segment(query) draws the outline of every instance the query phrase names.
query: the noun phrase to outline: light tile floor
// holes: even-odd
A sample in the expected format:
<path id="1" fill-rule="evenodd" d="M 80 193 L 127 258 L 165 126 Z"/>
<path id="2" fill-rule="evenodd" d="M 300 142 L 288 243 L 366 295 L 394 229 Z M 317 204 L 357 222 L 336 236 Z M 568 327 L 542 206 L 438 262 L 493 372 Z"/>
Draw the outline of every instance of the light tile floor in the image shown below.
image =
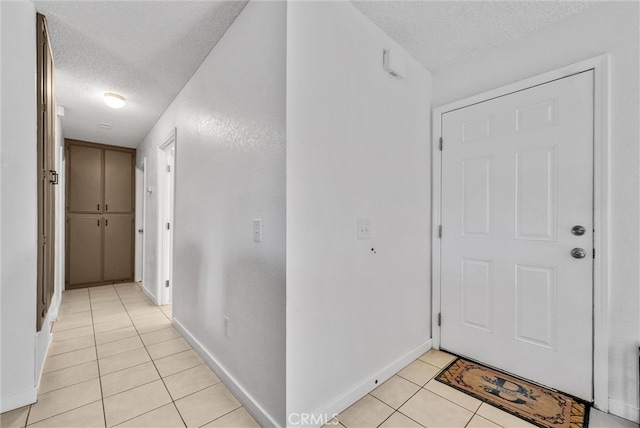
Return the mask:
<path id="1" fill-rule="evenodd" d="M 127 283 L 64 292 L 58 320 L 53 326 L 53 340 L 44 368 L 37 403 L 0 415 L 0 426 L 4 428 L 23 427 L 243 427 L 247 428 L 259 426 L 234 396 L 171 325 L 171 306 L 155 306 L 144 295 L 137 284 Z M 434 376 L 452 360 L 454 356 L 435 350 L 430 350 L 340 414 L 324 427 L 333 428 L 381 427 L 385 428 L 440 427 L 529 427 L 533 425 L 434 380 Z M 639 428 L 637 424 L 591 409 L 590 428 Z"/>
<path id="2" fill-rule="evenodd" d="M 232 427 L 255 427 L 259 426 L 240 403 L 174 328 L 171 323 L 171 306 L 154 306 L 135 283 L 127 283 L 74 290 L 64 292 L 57 322 L 53 326 L 53 340 L 44 366 L 37 403 L 0 415 L 0 424 L 3 428 L 24 427 L 191 427 L 209 426 Z"/>
<path id="3" fill-rule="evenodd" d="M 510 427 L 536 427 L 531 424 L 497 408 L 489 405 L 435 380 L 435 376 L 456 357 L 437 350 L 430 350 L 424 354 L 329 422 L 323 428 L 337 428 L 380 427 L 384 428 L 461 427 L 471 428 Z M 638 424 L 592 409 L 591 409 L 589 428 L 638 428 Z"/>

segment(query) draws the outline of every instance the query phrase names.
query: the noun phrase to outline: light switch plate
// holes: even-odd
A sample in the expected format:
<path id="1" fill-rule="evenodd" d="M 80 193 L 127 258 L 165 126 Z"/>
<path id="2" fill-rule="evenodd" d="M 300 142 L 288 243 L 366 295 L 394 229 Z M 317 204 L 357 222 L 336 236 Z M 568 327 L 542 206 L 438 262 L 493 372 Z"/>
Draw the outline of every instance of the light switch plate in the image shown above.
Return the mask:
<path id="1" fill-rule="evenodd" d="M 369 219 L 357 219 L 357 238 L 358 240 L 367 239 L 371 239 L 371 223 Z"/>

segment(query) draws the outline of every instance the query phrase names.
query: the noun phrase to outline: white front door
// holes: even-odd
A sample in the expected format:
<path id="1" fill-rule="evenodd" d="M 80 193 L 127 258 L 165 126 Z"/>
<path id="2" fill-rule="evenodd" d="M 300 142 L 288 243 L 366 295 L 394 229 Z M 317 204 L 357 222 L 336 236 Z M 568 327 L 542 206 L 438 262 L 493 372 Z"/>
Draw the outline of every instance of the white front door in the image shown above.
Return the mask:
<path id="1" fill-rule="evenodd" d="M 592 397 L 593 146 L 593 71 L 588 71 L 442 114 L 442 135 L 444 146 L 442 153 L 441 326 L 441 348 L 588 400 Z"/>

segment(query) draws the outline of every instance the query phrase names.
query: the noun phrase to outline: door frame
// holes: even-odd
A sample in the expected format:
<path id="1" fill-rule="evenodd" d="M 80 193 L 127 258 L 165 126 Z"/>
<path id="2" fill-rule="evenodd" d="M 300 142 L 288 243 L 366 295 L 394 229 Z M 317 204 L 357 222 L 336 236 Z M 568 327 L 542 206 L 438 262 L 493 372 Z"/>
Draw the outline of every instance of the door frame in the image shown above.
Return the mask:
<path id="1" fill-rule="evenodd" d="M 609 54 L 596 57 L 572 64 L 492 90 L 432 109 L 432 129 L 432 255 L 431 259 L 432 271 L 432 337 L 434 350 L 440 348 L 441 331 L 437 321 L 441 310 L 441 243 L 438 237 L 438 229 L 441 224 L 442 160 L 439 144 L 442 133 L 442 115 L 449 112 L 576 74 L 590 70 L 594 70 L 594 166 L 594 247 L 597 257 L 594 258 L 593 285 L 593 391 L 594 407 L 608 413 L 609 348 L 608 319 L 609 271 L 610 199 L 609 130 Z"/>
<path id="2" fill-rule="evenodd" d="M 135 204 L 136 208 L 135 217 L 135 224 L 136 228 L 135 235 L 135 244 L 136 242 L 134 269 L 134 282 L 144 282 L 144 256 L 145 244 L 144 235 L 146 195 L 146 156 L 141 161 L 137 162 L 135 170 L 136 176 Z"/>
<path id="3" fill-rule="evenodd" d="M 159 220 L 157 223 L 158 227 L 157 242 L 157 304 L 162 305 L 171 303 L 172 299 L 167 293 L 164 287 L 166 262 L 165 257 L 165 248 L 164 244 L 167 231 L 164 225 L 167 211 L 171 210 L 172 225 L 169 234 L 170 244 L 173 248 L 175 213 L 175 168 L 177 151 L 176 130 L 175 127 L 170 134 L 158 148 L 157 157 L 157 176 L 158 182 L 157 215 Z M 173 183 L 168 183 L 165 172 L 167 163 L 167 157 L 166 152 L 172 145 L 174 148 L 174 171 L 172 171 Z M 172 204 L 169 208 L 166 197 L 168 186 L 173 186 Z M 170 272 L 171 290 L 173 290 L 172 265 L 168 268 Z M 169 264 L 173 265 L 173 257 Z"/>

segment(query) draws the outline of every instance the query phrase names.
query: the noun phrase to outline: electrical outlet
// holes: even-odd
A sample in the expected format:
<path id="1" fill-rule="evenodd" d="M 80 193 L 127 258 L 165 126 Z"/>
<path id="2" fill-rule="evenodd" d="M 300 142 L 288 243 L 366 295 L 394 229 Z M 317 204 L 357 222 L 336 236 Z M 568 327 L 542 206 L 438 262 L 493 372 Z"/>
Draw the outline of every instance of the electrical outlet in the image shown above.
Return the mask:
<path id="1" fill-rule="evenodd" d="M 253 222 L 253 240 L 256 242 L 262 242 L 261 220 L 262 219 L 254 219 Z"/>
<path id="2" fill-rule="evenodd" d="M 225 336 L 230 337 L 230 320 L 228 316 L 224 316 L 224 332 Z"/>
<path id="3" fill-rule="evenodd" d="M 369 219 L 357 219 L 357 238 L 358 240 L 367 239 L 371 239 L 371 223 Z"/>

